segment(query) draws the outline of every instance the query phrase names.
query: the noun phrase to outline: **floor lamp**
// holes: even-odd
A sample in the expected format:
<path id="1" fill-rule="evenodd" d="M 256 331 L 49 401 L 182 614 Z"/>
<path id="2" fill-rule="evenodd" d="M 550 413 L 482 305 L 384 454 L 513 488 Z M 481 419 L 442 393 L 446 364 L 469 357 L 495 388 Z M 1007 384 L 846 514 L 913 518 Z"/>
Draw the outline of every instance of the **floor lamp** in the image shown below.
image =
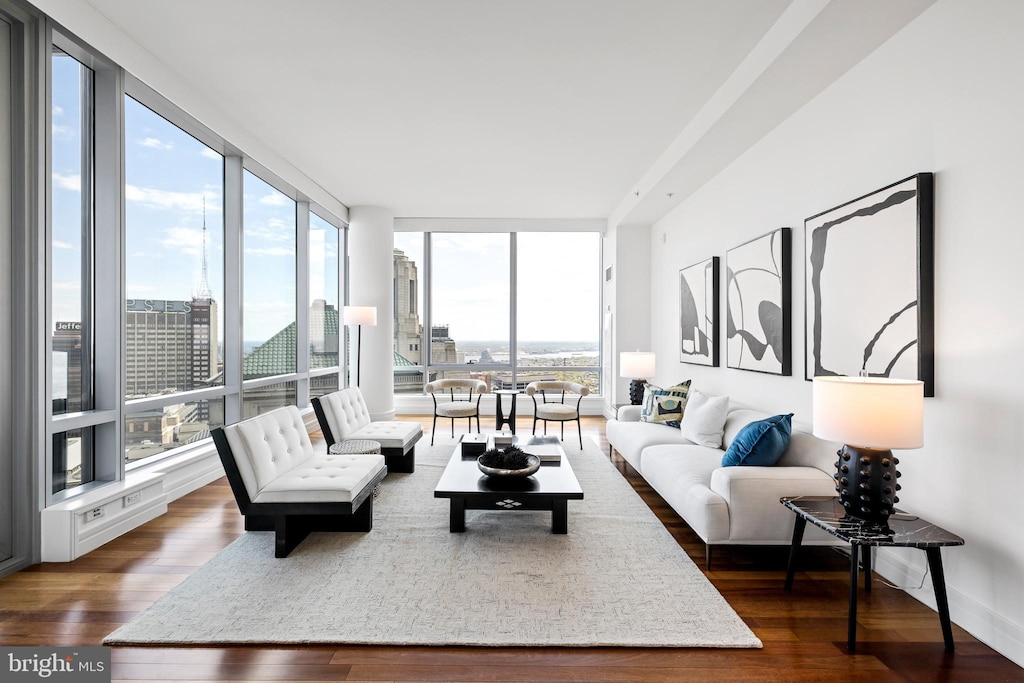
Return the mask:
<path id="1" fill-rule="evenodd" d="M 377 322 L 377 310 L 375 306 L 344 306 L 344 325 L 357 325 L 357 371 L 356 386 L 360 386 L 361 364 L 361 330 L 362 326 L 376 326 Z"/>

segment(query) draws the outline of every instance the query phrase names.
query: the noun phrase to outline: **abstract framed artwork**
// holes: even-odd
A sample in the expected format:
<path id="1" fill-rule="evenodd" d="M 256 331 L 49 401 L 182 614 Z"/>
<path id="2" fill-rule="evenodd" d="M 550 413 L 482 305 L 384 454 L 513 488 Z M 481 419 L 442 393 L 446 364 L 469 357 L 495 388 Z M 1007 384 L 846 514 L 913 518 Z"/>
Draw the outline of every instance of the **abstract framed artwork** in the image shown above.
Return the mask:
<path id="1" fill-rule="evenodd" d="M 690 363 L 715 367 L 719 367 L 719 328 L 718 321 L 719 299 L 719 257 L 713 257 L 679 270 L 679 296 L 680 362 Z"/>
<path id="2" fill-rule="evenodd" d="M 919 173 L 805 220 L 805 280 L 806 349 L 805 378 L 834 375 L 885 377 L 922 380 L 926 396 L 934 396 L 933 237 L 933 174 Z"/>
<path id="3" fill-rule="evenodd" d="M 727 367 L 788 376 L 792 374 L 791 357 L 791 228 L 780 228 L 728 251 L 726 258 L 727 342 Z"/>

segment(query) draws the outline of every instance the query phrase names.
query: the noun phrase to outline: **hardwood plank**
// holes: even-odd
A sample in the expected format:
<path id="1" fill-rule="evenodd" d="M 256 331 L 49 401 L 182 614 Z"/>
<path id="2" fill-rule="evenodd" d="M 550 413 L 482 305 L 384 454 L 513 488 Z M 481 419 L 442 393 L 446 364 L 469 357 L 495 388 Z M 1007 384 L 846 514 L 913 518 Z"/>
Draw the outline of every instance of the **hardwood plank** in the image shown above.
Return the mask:
<path id="1" fill-rule="evenodd" d="M 805 547 L 793 592 L 783 592 L 787 548 L 717 547 L 708 577 L 765 645 L 761 650 L 613 648 L 503 648 L 335 646 L 112 647 L 113 680 L 150 681 L 592 681 L 825 681 L 1024 681 L 1024 671 L 954 625 L 956 654 L 945 653 L 937 615 L 902 591 L 879 584 L 858 605 L 858 654 L 845 653 L 848 558 L 830 549 Z M 107 633 L 130 620 L 245 532 L 225 478 L 171 503 L 167 514 L 73 562 L 36 565 L 0 581 L 0 643 L 7 645 L 97 645 Z M 696 535 L 617 453 L 610 459 L 699 568 L 704 566 L 704 545 Z M 582 432 L 608 454 L 603 418 L 584 418 Z M 519 417 L 517 431 L 529 434 L 530 419 Z M 429 432 L 430 418 L 404 416 L 400 419 L 419 419 Z M 450 432 L 439 428 L 438 439 L 451 441 Z"/>

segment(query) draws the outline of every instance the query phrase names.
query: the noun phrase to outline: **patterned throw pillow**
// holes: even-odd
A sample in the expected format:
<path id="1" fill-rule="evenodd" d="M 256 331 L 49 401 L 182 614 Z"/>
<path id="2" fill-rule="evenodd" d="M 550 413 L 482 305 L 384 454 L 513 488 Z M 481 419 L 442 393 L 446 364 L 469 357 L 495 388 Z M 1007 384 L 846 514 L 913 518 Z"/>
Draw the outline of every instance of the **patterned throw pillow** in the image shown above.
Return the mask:
<path id="1" fill-rule="evenodd" d="M 645 387 L 644 401 L 641 416 L 641 421 L 660 424 L 678 428 L 684 412 L 691 380 L 687 380 L 674 386 L 664 389 L 648 383 Z"/>

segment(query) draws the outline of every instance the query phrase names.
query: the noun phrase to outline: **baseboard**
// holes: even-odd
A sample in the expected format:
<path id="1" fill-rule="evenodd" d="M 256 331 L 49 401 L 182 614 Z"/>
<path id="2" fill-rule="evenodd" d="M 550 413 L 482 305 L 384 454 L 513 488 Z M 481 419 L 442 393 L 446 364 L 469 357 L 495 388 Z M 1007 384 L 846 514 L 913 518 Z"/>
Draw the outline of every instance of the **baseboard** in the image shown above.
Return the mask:
<path id="1" fill-rule="evenodd" d="M 167 509 L 167 499 L 163 489 L 164 474 L 160 472 L 131 473 L 125 480 L 94 489 L 44 509 L 41 514 L 41 559 L 45 562 L 69 562 L 165 513 Z"/>
<path id="2" fill-rule="evenodd" d="M 215 448 L 211 444 L 209 448 L 194 451 L 186 458 L 170 458 L 160 463 L 159 471 L 164 472 L 164 489 L 168 502 L 176 500 L 224 476 L 224 470 Z"/>
<path id="3" fill-rule="evenodd" d="M 1014 623 L 947 584 L 946 589 L 951 621 L 1019 666 L 1024 667 L 1024 626 Z M 900 553 L 892 549 L 877 548 L 874 554 L 873 569 L 891 583 L 902 588 L 906 593 L 936 611 L 934 592 L 930 576 L 925 576 L 927 566 L 924 554 L 919 551 L 914 553 L 916 561 L 907 561 L 907 552 Z M 956 552 L 955 547 L 941 552 Z"/>

